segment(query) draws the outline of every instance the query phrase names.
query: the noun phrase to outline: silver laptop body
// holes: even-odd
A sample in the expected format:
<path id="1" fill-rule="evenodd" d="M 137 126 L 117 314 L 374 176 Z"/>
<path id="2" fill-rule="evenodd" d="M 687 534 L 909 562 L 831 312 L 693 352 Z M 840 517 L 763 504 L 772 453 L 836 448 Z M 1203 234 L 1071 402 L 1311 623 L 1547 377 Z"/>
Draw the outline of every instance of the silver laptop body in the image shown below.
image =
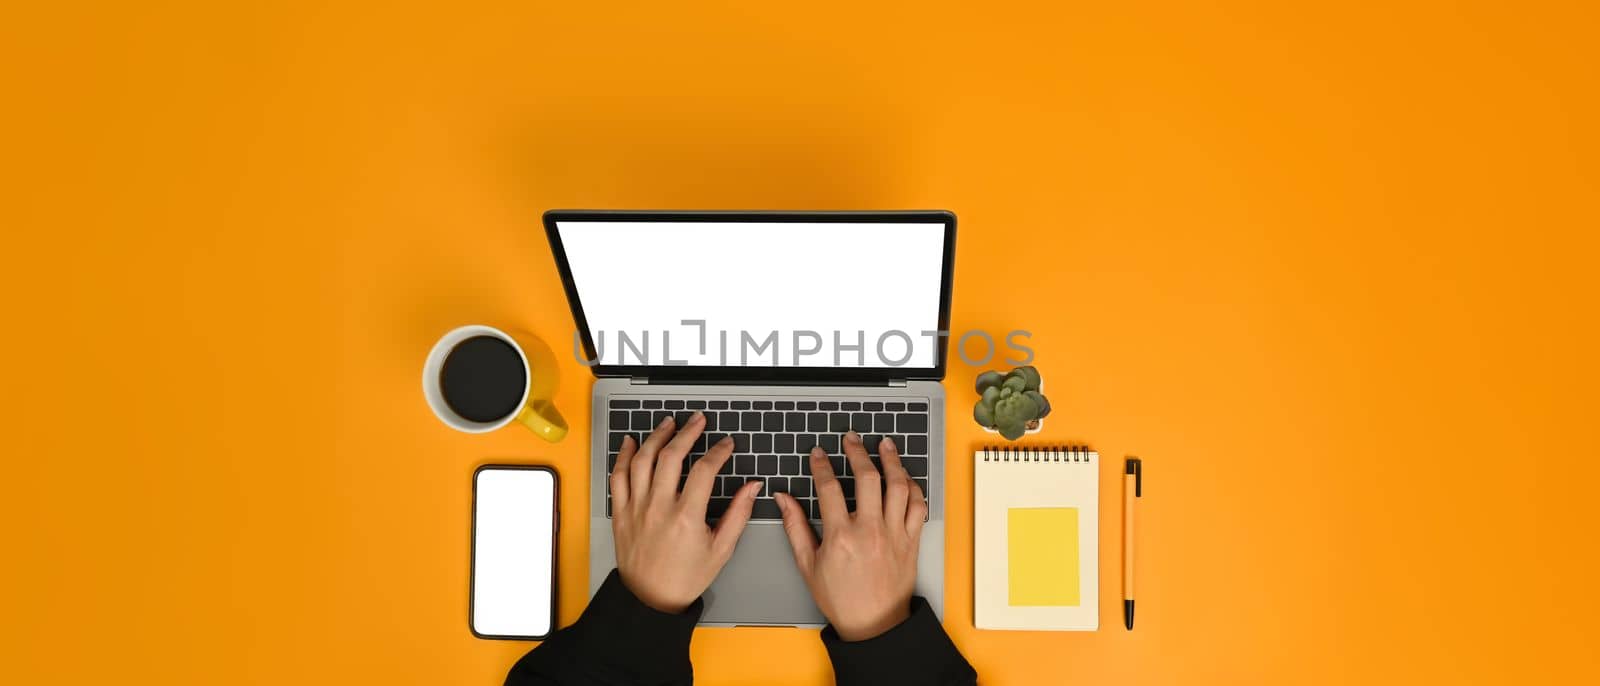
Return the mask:
<path id="1" fill-rule="evenodd" d="M 874 458 L 877 437 L 891 436 L 928 497 L 930 510 L 920 545 L 916 590 L 942 618 L 944 595 L 945 440 L 943 378 L 953 262 L 955 217 L 947 212 L 660 212 L 552 210 L 543 219 L 578 328 L 571 345 L 597 376 L 592 393 L 590 452 L 590 595 L 616 565 L 608 501 L 608 475 L 621 434 L 646 432 L 664 412 L 682 417 L 698 409 L 709 416 L 704 444 L 727 434 L 742 439 L 712 495 L 720 497 L 750 478 L 775 479 L 786 491 L 813 494 L 806 476 L 793 473 L 813 441 L 841 458 L 836 442 L 846 426 L 865 435 Z M 705 594 L 701 624 L 724 626 L 819 626 L 825 623 L 799 574 L 780 521 L 766 490 L 731 559 Z M 760 347 L 771 336 L 779 344 Z"/>

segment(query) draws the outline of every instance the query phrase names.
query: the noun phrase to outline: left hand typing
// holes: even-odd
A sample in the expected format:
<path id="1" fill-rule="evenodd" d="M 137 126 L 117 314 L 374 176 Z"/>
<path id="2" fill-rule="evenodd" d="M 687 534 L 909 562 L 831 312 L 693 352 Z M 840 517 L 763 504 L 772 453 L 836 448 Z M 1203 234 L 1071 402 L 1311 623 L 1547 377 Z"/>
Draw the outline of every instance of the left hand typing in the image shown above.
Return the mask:
<path id="1" fill-rule="evenodd" d="M 707 507 L 715 476 L 733 453 L 733 441 L 727 437 L 713 446 L 691 468 L 681 494 L 677 492 L 683 461 L 704 429 L 705 417 L 697 411 L 674 436 L 674 418 L 667 416 L 639 446 L 630 437 L 625 439 L 610 478 L 613 517 L 612 521 L 618 569 L 624 585 L 647 606 L 666 613 L 681 613 L 705 591 L 731 556 L 750 516 L 761 481 L 744 484 L 714 530 L 706 524 Z"/>

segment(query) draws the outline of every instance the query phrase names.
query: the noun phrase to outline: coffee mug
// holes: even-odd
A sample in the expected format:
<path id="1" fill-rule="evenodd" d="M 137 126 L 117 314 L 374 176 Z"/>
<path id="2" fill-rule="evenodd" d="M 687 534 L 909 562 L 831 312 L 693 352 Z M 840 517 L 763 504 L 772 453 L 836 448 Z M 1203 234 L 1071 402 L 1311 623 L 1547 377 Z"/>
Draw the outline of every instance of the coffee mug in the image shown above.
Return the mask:
<path id="1" fill-rule="evenodd" d="M 424 365 L 422 384 L 425 397 L 434 414 L 448 426 L 463 432 L 480 433 L 494 430 L 516 421 L 550 442 L 560 441 L 568 431 L 567 424 L 551 401 L 555 386 L 556 361 L 549 348 L 535 338 L 525 334 L 513 335 L 491 326 L 469 325 L 449 331 L 433 346 Z"/>

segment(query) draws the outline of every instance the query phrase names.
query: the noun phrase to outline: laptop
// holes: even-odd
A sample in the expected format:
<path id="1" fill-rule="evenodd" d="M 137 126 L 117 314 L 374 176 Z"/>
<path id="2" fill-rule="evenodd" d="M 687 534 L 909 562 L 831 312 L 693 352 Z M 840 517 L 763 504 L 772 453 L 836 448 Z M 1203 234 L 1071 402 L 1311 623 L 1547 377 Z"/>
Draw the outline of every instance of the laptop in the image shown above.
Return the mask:
<path id="1" fill-rule="evenodd" d="M 756 478 L 766 482 L 734 555 L 706 592 L 701 624 L 725 626 L 819 626 L 825 623 L 796 568 L 772 493 L 784 490 L 806 506 L 820 535 L 821 523 L 807 457 L 815 444 L 827 450 L 853 511 L 854 481 L 839 444 L 847 429 L 861 433 L 875 462 L 880 438 L 887 435 L 899 446 L 904 464 L 928 498 L 929 512 L 921 543 L 915 591 L 942 617 L 944 594 L 945 451 L 943 390 L 952 284 L 955 216 L 945 211 L 832 212 L 681 212 L 552 210 L 543 220 L 577 327 L 568 349 L 593 371 L 590 491 L 590 596 L 616 565 L 607 479 L 625 435 L 642 438 L 668 413 L 682 423 L 697 409 L 707 416 L 706 429 L 684 469 L 724 435 L 732 435 L 736 451 L 716 479 L 707 515 L 714 524 L 740 485 Z"/>

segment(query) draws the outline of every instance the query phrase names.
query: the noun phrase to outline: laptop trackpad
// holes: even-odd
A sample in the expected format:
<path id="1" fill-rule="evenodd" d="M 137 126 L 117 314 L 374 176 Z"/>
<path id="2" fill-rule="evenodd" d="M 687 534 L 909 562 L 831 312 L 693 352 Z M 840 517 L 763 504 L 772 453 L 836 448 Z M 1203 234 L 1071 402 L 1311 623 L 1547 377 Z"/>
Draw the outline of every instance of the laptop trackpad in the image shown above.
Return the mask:
<path id="1" fill-rule="evenodd" d="M 789 625 L 821 625 L 827 623 L 811 599 L 809 592 L 795 565 L 792 550 L 780 524 L 753 521 L 745 530 L 731 559 L 704 595 L 705 609 L 700 622 L 720 624 Z"/>

